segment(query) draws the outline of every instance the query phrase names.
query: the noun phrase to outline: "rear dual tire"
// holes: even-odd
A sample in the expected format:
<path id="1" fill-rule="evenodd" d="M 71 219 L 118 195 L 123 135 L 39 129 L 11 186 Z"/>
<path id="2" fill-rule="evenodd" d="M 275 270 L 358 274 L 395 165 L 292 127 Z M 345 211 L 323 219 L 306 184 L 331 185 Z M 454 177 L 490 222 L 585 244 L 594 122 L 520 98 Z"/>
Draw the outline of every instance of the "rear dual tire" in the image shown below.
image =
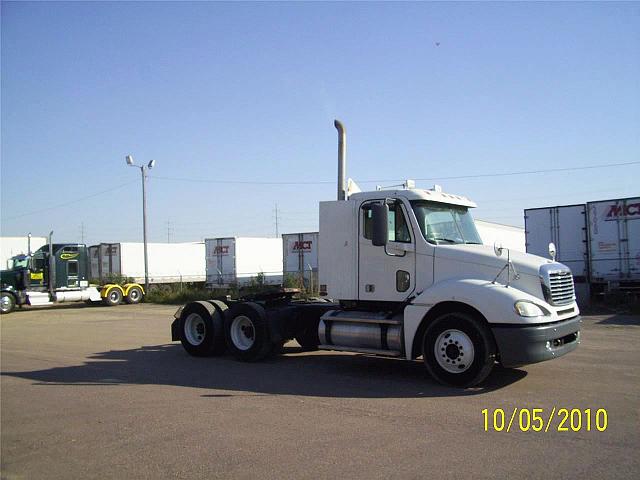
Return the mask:
<path id="1" fill-rule="evenodd" d="M 224 313 L 227 308 L 222 302 L 212 302 L 198 301 L 187 304 L 184 308 L 180 316 L 179 329 L 180 327 L 180 340 L 184 348 L 190 355 L 200 357 L 222 355 L 226 349 L 224 330 Z"/>
<path id="2" fill-rule="evenodd" d="M 122 302 L 123 298 L 123 293 L 121 289 L 117 287 L 112 287 L 107 291 L 106 295 L 102 300 L 105 305 L 110 306 L 117 306 Z"/>
<path id="3" fill-rule="evenodd" d="M 224 328 L 227 346 L 232 354 L 239 360 L 249 362 L 260 361 L 276 351 L 276 345 L 273 343 L 265 309 L 261 305 L 251 302 L 242 302 L 231 306 L 225 319 Z"/>
<path id="4" fill-rule="evenodd" d="M 132 286 L 129 290 L 125 298 L 125 302 L 128 304 L 137 304 L 141 302 L 143 298 L 143 293 L 141 288 L 137 286 Z"/>

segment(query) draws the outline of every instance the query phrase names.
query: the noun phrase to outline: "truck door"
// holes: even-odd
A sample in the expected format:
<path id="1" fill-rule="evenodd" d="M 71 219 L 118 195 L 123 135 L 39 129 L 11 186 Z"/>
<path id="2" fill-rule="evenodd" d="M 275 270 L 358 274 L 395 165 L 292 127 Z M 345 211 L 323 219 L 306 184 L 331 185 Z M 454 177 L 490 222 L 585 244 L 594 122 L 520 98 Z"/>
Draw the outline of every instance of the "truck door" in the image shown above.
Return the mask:
<path id="1" fill-rule="evenodd" d="M 362 203 L 359 213 L 358 286 L 358 296 L 360 300 L 381 301 L 403 301 L 415 290 L 416 256 L 415 250 L 416 242 L 416 236 L 408 219 L 407 210 L 401 201 L 397 201 L 389 205 L 389 243 L 385 246 L 374 246 L 372 242 L 372 205 L 385 199 Z"/>
<path id="2" fill-rule="evenodd" d="M 79 262 L 76 260 L 69 260 L 66 262 L 67 272 L 67 287 L 78 287 L 79 283 Z"/>
<path id="3" fill-rule="evenodd" d="M 46 286 L 46 274 L 45 276 L 46 261 L 44 253 L 40 252 L 36 252 L 31 258 L 30 271 L 30 282 L 31 288 L 37 288 L 41 287 Z"/>

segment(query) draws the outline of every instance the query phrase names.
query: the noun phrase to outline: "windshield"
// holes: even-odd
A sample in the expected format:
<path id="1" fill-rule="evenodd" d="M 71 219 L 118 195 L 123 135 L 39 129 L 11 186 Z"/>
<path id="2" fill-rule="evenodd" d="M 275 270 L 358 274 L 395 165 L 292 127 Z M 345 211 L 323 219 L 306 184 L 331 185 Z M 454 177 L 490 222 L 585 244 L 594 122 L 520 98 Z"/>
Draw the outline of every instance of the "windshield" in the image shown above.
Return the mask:
<path id="1" fill-rule="evenodd" d="M 411 202 L 418 224 L 425 239 L 429 242 L 435 244 L 481 244 L 482 242 L 475 226 L 472 216 L 466 207 L 451 205 L 446 205 L 433 202 L 423 201 L 415 201 Z"/>
<path id="2" fill-rule="evenodd" d="M 24 255 L 21 255 L 13 257 L 9 260 L 9 268 L 10 270 L 14 270 L 26 268 L 28 267 L 29 257 Z"/>

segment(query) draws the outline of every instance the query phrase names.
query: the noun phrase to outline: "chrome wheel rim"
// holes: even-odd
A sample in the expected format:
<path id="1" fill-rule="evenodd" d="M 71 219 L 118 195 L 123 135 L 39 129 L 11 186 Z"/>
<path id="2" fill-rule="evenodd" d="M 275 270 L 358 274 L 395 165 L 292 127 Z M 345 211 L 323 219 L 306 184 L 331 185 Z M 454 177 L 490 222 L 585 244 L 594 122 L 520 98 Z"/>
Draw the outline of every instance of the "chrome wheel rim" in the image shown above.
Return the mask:
<path id="1" fill-rule="evenodd" d="M 206 331 L 206 325 L 203 318 L 199 314 L 195 313 L 191 313 L 185 320 L 184 332 L 187 340 L 192 346 L 197 346 L 203 343 L 205 337 Z"/>
<path id="2" fill-rule="evenodd" d="M 0 311 L 7 313 L 11 307 L 12 303 L 12 302 L 11 298 L 7 295 L 3 295 L 0 299 Z"/>
<path id="3" fill-rule="evenodd" d="M 475 354 L 473 343 L 467 334 L 457 329 L 449 329 L 442 332 L 437 338 L 434 347 L 434 354 L 438 365 L 448 372 L 456 374 L 462 373 L 468 370 L 473 362 Z"/>
<path id="4" fill-rule="evenodd" d="M 255 341 L 255 329 L 252 321 L 248 317 L 241 315 L 234 318 L 230 327 L 230 336 L 235 347 L 244 351 L 250 349 L 253 345 Z"/>

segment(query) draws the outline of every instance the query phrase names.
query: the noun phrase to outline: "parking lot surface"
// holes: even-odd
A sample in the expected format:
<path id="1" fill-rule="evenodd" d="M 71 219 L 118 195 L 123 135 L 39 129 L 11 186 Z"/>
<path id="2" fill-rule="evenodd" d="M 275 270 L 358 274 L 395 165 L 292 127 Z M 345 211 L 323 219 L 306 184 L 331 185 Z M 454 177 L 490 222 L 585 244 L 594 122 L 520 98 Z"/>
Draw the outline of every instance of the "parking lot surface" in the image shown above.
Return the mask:
<path id="1" fill-rule="evenodd" d="M 194 358 L 187 355 L 178 342 L 170 343 L 170 324 L 175 307 L 146 304 L 114 307 L 67 307 L 20 311 L 1 317 L 1 466 L 3 479 L 142 478 L 561 478 L 638 478 L 640 471 L 639 401 L 640 397 L 640 317 L 616 315 L 584 316 L 582 343 L 576 351 L 560 359 L 516 369 L 497 369 L 482 388 L 459 390 L 442 386 L 429 379 L 421 362 L 409 362 L 336 352 L 300 352 L 294 341 L 286 346 L 284 355 L 255 364 L 237 362 L 230 357 Z M 578 431 L 557 431 L 560 418 L 553 421 L 548 431 L 521 431 L 517 420 L 511 430 L 494 431 L 491 412 L 502 408 L 508 418 L 514 410 L 542 408 L 546 419 L 554 409 L 607 409 L 608 421 L 605 431 L 587 431 L 584 418 Z M 490 411 L 489 431 L 485 431 L 482 409 Z"/>

